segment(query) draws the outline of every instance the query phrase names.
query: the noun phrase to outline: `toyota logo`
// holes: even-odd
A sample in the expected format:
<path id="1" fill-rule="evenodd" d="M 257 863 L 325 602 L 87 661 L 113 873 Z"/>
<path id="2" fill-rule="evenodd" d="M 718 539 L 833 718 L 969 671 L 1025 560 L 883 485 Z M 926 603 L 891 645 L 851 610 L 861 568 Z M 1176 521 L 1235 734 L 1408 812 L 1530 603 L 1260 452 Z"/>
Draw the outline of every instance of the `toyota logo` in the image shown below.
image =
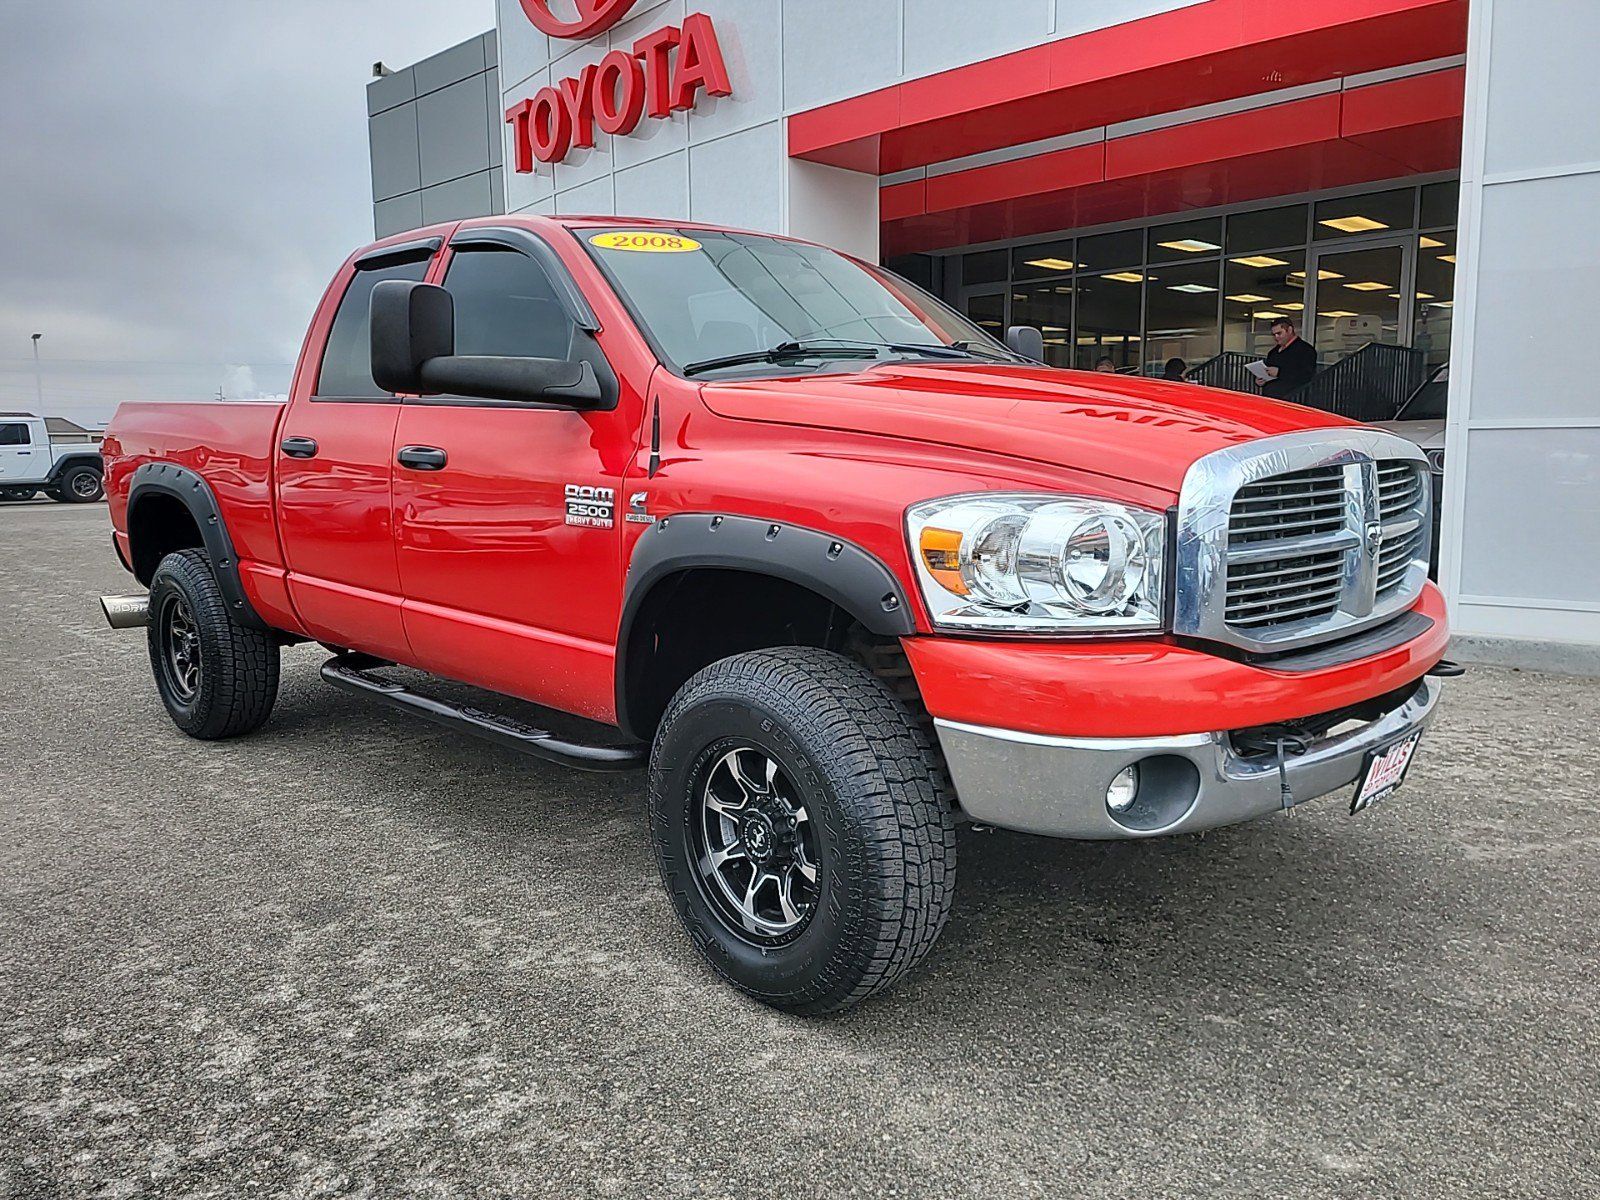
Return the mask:
<path id="1" fill-rule="evenodd" d="M 587 38 L 607 30 L 617 24 L 634 6 L 637 0 L 563 0 L 576 8 L 578 15 L 576 20 L 562 20 L 552 9 L 552 0 L 520 0 L 521 6 L 529 20 L 538 28 L 551 37 L 574 40 Z"/>

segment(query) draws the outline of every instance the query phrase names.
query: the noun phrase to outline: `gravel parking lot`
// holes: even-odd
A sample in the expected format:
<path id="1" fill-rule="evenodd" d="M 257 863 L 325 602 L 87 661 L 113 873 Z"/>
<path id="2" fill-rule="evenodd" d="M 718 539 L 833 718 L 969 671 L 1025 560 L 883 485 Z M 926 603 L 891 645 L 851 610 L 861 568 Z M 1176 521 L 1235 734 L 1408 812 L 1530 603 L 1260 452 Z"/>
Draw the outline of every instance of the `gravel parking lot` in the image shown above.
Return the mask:
<path id="1" fill-rule="evenodd" d="M 93 597 L 131 587 L 111 553 L 104 506 L 0 505 L 0 1012 L 0 1196 L 493 1196 L 1575 1196 L 1600 1194 L 1600 682 L 1482 668 L 1455 684 L 1405 791 L 1359 819 L 1333 798 L 1300 815 L 1197 837 L 1138 844 L 1076 844 L 964 830 L 958 908 L 930 964 L 895 991 L 841 1018 L 804 1022 L 757 1007 L 713 980 L 682 937 L 656 880 L 643 817 L 641 777 L 569 774 L 363 704 L 320 683 L 318 647 L 289 650 L 275 719 L 258 736 L 228 744 L 196 744 L 175 731 L 155 699 L 141 636 L 107 631 Z"/>

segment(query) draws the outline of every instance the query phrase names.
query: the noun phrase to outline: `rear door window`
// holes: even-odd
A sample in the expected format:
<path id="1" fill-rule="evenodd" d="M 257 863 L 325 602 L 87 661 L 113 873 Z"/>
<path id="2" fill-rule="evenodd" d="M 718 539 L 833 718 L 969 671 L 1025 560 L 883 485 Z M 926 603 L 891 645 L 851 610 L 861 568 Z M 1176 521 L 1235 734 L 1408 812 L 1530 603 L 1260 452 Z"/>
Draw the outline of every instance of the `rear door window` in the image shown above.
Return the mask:
<path id="1" fill-rule="evenodd" d="M 315 399 L 380 398 L 393 395 L 379 387 L 372 379 L 370 355 L 370 299 L 374 285 L 385 280 L 423 281 L 431 259 L 425 256 L 357 271 L 347 288 L 331 327 L 318 376 Z"/>

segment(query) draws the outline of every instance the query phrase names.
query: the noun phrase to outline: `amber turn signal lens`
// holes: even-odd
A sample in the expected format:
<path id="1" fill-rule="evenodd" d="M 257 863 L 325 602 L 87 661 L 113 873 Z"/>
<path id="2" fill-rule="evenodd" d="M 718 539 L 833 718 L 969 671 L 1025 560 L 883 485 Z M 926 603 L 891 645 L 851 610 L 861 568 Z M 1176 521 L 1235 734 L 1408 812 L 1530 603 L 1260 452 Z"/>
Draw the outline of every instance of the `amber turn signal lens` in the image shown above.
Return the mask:
<path id="1" fill-rule="evenodd" d="M 956 594 L 968 595 L 969 589 L 961 577 L 959 555 L 962 536 L 960 532 L 932 527 L 928 527 L 921 532 L 919 549 L 928 571 L 942 587 Z"/>

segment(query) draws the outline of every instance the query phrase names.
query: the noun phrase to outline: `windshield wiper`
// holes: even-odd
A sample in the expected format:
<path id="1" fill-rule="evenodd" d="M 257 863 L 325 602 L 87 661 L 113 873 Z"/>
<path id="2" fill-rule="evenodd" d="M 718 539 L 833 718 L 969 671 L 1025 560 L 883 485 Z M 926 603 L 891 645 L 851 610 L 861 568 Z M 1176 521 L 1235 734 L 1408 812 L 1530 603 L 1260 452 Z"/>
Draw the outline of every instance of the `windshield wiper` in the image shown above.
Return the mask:
<path id="1" fill-rule="evenodd" d="M 854 358 L 866 355 L 877 357 L 883 352 L 923 355 L 942 359 L 979 358 L 994 361 L 1011 361 L 1011 355 L 1004 356 L 981 350 L 966 342 L 940 343 L 884 343 L 843 339 L 826 339 L 812 338 L 785 342 L 768 349 L 716 357 L 691 363 L 683 368 L 683 375 L 688 376 L 719 368 L 764 363 L 778 363 L 806 357 L 829 357 Z"/>
<path id="2" fill-rule="evenodd" d="M 685 377 L 720 368 L 763 363 L 778 363 L 808 357 L 861 357 L 863 352 L 875 358 L 881 345 L 876 343 L 846 344 L 818 344 L 814 342 L 787 341 L 765 350 L 753 351 L 716 357 L 691 363 L 681 369 Z"/>

